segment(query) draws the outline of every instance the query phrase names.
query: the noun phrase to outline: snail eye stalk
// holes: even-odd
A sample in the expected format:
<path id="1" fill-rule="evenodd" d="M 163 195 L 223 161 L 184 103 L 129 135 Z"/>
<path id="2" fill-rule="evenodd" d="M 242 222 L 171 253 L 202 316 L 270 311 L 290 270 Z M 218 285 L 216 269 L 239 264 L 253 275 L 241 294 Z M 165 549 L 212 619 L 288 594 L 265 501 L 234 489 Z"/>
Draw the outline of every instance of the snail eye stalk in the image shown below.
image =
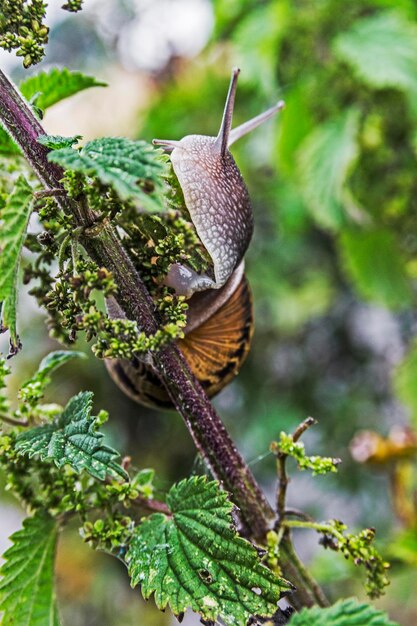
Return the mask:
<path id="1" fill-rule="evenodd" d="M 225 105 L 223 116 L 220 128 L 216 141 L 216 147 L 221 156 L 225 156 L 228 146 L 230 133 L 231 129 L 234 105 L 238 78 L 241 69 L 235 68 L 233 70 Z"/>

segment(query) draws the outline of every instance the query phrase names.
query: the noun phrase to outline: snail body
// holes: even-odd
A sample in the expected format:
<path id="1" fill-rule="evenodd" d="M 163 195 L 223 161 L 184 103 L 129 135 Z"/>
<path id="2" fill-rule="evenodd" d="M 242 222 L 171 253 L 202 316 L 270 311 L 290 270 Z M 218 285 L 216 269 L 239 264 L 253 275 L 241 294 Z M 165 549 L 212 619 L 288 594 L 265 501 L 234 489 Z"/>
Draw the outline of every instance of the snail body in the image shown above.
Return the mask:
<path id="1" fill-rule="evenodd" d="M 239 69 L 234 69 L 232 75 L 220 129 L 217 137 L 190 134 L 179 141 L 154 140 L 153 144 L 161 146 L 170 154 L 173 169 L 182 191 L 187 209 L 199 238 L 212 260 L 212 271 L 200 274 L 188 266 L 177 263 L 171 264 L 164 283 L 188 299 L 187 323 L 184 338 L 177 342 L 191 368 L 209 396 L 215 395 L 237 374 L 249 350 L 253 326 L 252 302 L 249 286 L 244 275 L 244 256 L 253 233 L 253 214 L 248 191 L 241 174 L 229 150 L 230 145 L 272 116 L 284 106 L 281 102 L 235 129 L 231 129 L 233 110 Z M 112 377 L 122 390 L 135 400 L 147 405 L 170 408 L 171 403 L 151 364 L 138 358 L 133 361 L 115 360 L 105 362 Z M 108 313 L 113 317 L 120 315 L 113 304 Z"/>

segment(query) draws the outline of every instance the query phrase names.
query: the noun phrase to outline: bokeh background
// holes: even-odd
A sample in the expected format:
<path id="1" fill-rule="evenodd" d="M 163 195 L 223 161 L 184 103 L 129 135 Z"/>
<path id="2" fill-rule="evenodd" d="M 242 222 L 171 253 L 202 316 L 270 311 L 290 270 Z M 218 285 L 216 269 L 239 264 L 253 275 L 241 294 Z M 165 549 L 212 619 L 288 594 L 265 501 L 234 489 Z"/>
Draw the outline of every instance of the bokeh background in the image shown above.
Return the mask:
<path id="1" fill-rule="evenodd" d="M 254 295 L 255 331 L 252 351 L 238 378 L 214 401 L 224 421 L 272 500 L 275 487 L 275 466 L 268 444 L 284 429 L 292 429 L 305 417 L 312 414 L 320 423 L 304 438 L 309 451 L 342 458 L 339 475 L 314 479 L 293 470 L 288 503 L 321 519 L 337 517 L 353 527 L 376 526 L 379 548 L 392 563 L 392 585 L 377 604 L 404 626 L 417 624 L 417 522 L 415 442 L 417 423 L 417 295 L 417 4 L 412 0 L 85 0 L 85 9 L 76 16 L 60 10 L 60 1 L 49 2 L 50 41 L 45 60 L 30 72 L 56 65 L 89 73 L 107 82 L 109 87 L 84 92 L 49 109 L 43 122 L 48 132 L 63 135 L 81 134 L 87 139 L 105 135 L 126 135 L 133 138 L 180 138 L 189 133 L 217 134 L 232 65 L 241 67 L 234 124 L 245 121 L 283 97 L 287 105 L 281 115 L 232 147 L 253 199 L 256 231 L 247 259 L 247 272 Z M 108 438 L 139 467 L 155 467 L 159 491 L 193 471 L 201 471 L 189 436 L 178 415 L 147 410 L 124 397 L 108 378 L 103 364 L 92 357 L 88 345 L 80 344 L 90 358 L 56 373 L 48 398 L 63 403 L 82 388 L 95 391 L 95 407 L 109 410 Z M 141 600 L 139 592 L 130 590 L 124 569 L 107 556 L 93 553 L 79 540 L 76 528 L 66 531 L 59 550 L 59 586 L 64 622 L 73 626 L 147 626 L 171 624 L 173 618 Z M 296 537 L 298 548 L 332 599 L 353 594 L 363 597 L 362 574 L 337 555 L 318 546 L 316 535 L 305 531 Z M 11 393 L 33 371 L 43 354 L 59 346 L 48 338 L 43 312 L 26 296 L 21 299 L 20 333 L 25 348 L 12 362 Z M 6 548 L 8 535 L 20 525 L 22 511 L 0 487 L 0 549 Z M 26 74 L 12 55 L 2 52 L 0 62 L 17 83 Z M 7 338 L 1 337 L 1 348 L 7 352 Z M 184 623 L 196 623 L 189 615 Z"/>

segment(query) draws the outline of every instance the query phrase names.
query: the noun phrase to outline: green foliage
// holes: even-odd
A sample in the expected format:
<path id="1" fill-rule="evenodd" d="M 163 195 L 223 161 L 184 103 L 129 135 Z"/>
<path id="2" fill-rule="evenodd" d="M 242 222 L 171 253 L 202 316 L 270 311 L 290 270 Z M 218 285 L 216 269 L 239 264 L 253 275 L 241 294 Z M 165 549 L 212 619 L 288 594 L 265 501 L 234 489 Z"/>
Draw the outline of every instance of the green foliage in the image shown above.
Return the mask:
<path id="1" fill-rule="evenodd" d="M 324 474 L 337 471 L 337 466 L 341 460 L 328 457 L 314 456 L 306 456 L 304 443 L 298 441 L 294 442 L 293 436 L 284 432 L 280 432 L 280 441 L 271 443 L 271 448 L 274 453 L 293 457 L 297 462 L 299 469 L 304 470 L 308 469 L 312 471 L 314 475 Z"/>
<path id="2" fill-rule="evenodd" d="M 81 10 L 82 9 L 83 1 L 85 0 L 68 0 L 62 7 L 63 9 L 68 11 L 71 12 L 77 12 Z"/>
<path id="3" fill-rule="evenodd" d="M 77 135 L 69 137 L 46 135 L 42 135 L 37 138 L 37 142 L 52 150 L 55 150 L 65 148 L 72 148 L 74 144 L 76 144 L 82 139 L 82 135 Z"/>
<path id="4" fill-rule="evenodd" d="M 44 405 L 40 403 L 46 388 L 51 383 L 50 374 L 62 365 L 74 358 L 85 358 L 84 354 L 79 352 L 57 351 L 48 354 L 42 361 L 36 373 L 22 385 L 18 393 L 18 406 L 12 411 L 10 408 L 10 404 L 4 395 L 0 395 L 0 415 L 5 417 L 6 419 L 11 418 L 13 423 L 17 425 L 27 426 L 34 423 L 52 419 L 55 415 L 60 413 L 62 409 L 58 404 L 52 404 Z M 0 357 L 0 390 L 6 387 L 5 379 L 10 374 L 10 370 L 6 366 L 4 359 Z"/>
<path id="5" fill-rule="evenodd" d="M 219 615 L 225 624 L 245 625 L 251 615 L 268 616 L 276 612 L 276 604 L 282 594 L 290 590 L 288 583 L 277 577 L 260 563 L 256 549 L 248 542 L 237 535 L 231 515 L 233 506 L 225 492 L 220 490 L 217 482 L 208 482 L 206 477 L 196 477 L 183 481 L 173 487 L 166 498 L 171 515 L 155 514 L 141 524 L 134 532 L 126 558 L 133 586 L 140 584 L 143 596 L 148 599 L 154 592 L 157 606 L 163 610 L 168 604 L 176 615 L 180 615 L 189 607 L 201 614 L 204 619 L 215 620 Z"/>
<path id="6" fill-rule="evenodd" d="M 43 111 L 60 101 L 88 88 L 94 87 L 107 86 L 105 82 L 97 80 L 96 78 L 65 68 L 60 69 L 56 68 L 49 69 L 51 70 L 41 72 L 24 80 L 19 86 L 21 92 L 27 100 L 31 101 L 37 107 Z"/>
<path id="7" fill-rule="evenodd" d="M 7 366 L 4 358 L 0 358 L 0 414 L 3 415 L 8 413 L 9 407 L 9 402 L 4 391 L 6 387 L 6 377 L 10 374 L 10 370 Z"/>
<path id="8" fill-rule="evenodd" d="M 0 156 L 5 157 L 19 156 L 21 153 L 18 147 L 11 138 L 5 130 L 0 127 Z"/>
<path id="9" fill-rule="evenodd" d="M 364 18 L 355 22 L 351 28 L 337 37 L 334 42 L 335 52 L 340 58 L 349 63 L 360 78 L 370 85 L 378 88 L 385 87 L 392 87 L 410 91 L 415 99 L 417 92 L 417 79 L 415 71 L 417 60 L 417 27 L 415 23 L 408 21 L 398 13 L 388 12 Z"/>
<path id="10" fill-rule="evenodd" d="M 91 87 L 106 86 L 107 84 L 93 77 L 85 75 L 80 72 L 72 71 L 66 68 L 53 68 L 47 71 L 43 71 L 24 80 L 19 86 L 20 91 L 27 100 L 40 111 L 44 111 L 58 102 L 83 90 Z M 70 147 L 82 137 L 78 135 L 70 138 L 47 136 L 42 136 L 37 140 L 48 148 L 55 149 Z M 0 156 L 13 156 L 21 154 L 20 150 L 9 136 L 6 131 L 0 128 Z"/>
<path id="11" fill-rule="evenodd" d="M 11 355 L 17 351 L 19 342 L 16 329 L 17 283 L 19 272 L 20 256 L 32 207 L 32 189 L 23 177 L 19 177 L 12 192 L 0 214 L 1 223 L 0 234 L 0 302 L 2 316 L 3 326 L 9 328 L 11 337 Z"/>
<path id="12" fill-rule="evenodd" d="M 23 67 L 28 67 L 33 64 L 37 63 L 44 57 L 44 47 L 48 40 L 48 35 L 49 29 L 44 23 L 46 8 L 46 4 L 41 0 L 3 0 L 2 5 L 2 10 L 0 16 L 0 47 L 9 51 L 17 49 L 17 56 L 23 56 Z"/>
<path id="13" fill-rule="evenodd" d="M 345 230 L 340 236 L 340 251 L 343 265 L 347 274 L 353 282 L 361 296 L 365 299 L 393 309 L 403 309 L 409 307 L 413 300 L 412 289 L 406 273 L 405 265 L 397 243 L 393 234 L 387 230 L 359 230 Z"/>
<path id="14" fill-rule="evenodd" d="M 365 589 L 370 598 L 378 598 L 385 592 L 385 588 L 390 584 L 387 574 L 390 565 L 381 556 L 373 544 L 375 536 L 375 529 L 371 528 L 367 528 L 356 534 L 346 533 L 347 526 L 338 520 L 331 520 L 326 524 L 306 523 L 306 527 L 314 528 L 323 535 L 321 542 L 324 547 L 340 552 L 346 559 L 350 559 L 357 566 L 363 566 L 366 572 L 367 578 L 365 585 Z"/>
<path id="15" fill-rule="evenodd" d="M 173 340 L 183 336 L 183 329 L 186 323 L 186 304 L 183 297 L 176 298 L 167 294 L 158 301 L 157 307 L 161 315 L 161 326 L 153 335 L 139 330 L 137 322 L 127 319 L 111 318 L 97 306 L 93 290 L 102 291 L 105 297 L 109 298 L 115 294 L 115 284 L 110 274 L 103 268 L 97 269 L 94 263 L 79 259 L 72 276 L 65 271 L 44 298 L 44 303 L 48 310 L 54 314 L 53 334 L 63 342 L 70 343 L 74 341 L 78 332 L 85 331 L 87 342 L 96 337 L 96 342 L 93 347 L 94 354 L 100 358 L 133 358 L 138 354 L 156 350 Z"/>
<path id="16" fill-rule="evenodd" d="M 358 128 L 358 112 L 354 110 L 349 110 L 340 116 L 315 129 L 300 146 L 298 164 L 305 202 L 319 224 L 324 227 L 337 230 L 357 213 L 357 208 L 347 189 L 346 182 L 349 173 L 352 169 L 358 155 L 358 145 L 356 139 Z"/>
<path id="17" fill-rule="evenodd" d="M 38 455 L 41 460 L 52 459 L 59 469 L 68 463 L 77 473 L 85 470 L 94 477 L 103 481 L 107 475 L 127 479 L 127 474 L 115 460 L 119 455 L 115 450 L 108 446 L 103 444 L 103 434 L 97 431 L 97 417 L 91 416 L 93 394 L 89 392 L 82 392 L 70 399 L 70 400 L 60 415 L 50 424 L 46 424 L 21 433 L 16 439 L 16 449 L 19 453 L 27 455 L 31 458 Z"/>
<path id="18" fill-rule="evenodd" d="M 24 405 L 20 408 L 20 415 L 32 412 L 43 396 L 45 389 L 50 383 L 50 374 L 54 371 L 74 358 L 80 358 L 85 359 L 86 357 L 84 353 L 73 351 L 56 351 L 48 354 L 41 362 L 36 373 L 27 381 L 23 384 L 19 391 L 19 398 Z"/>
<path id="19" fill-rule="evenodd" d="M 298 613 L 294 613 L 289 623 L 289 626 L 399 626 L 390 620 L 386 614 L 369 605 L 361 603 L 354 599 L 345 599 L 327 608 L 314 607 L 309 609 L 303 609 Z"/>
<path id="20" fill-rule="evenodd" d="M 234 32 L 233 38 L 236 49 L 236 55 L 239 60 L 239 65 L 244 71 L 240 79 L 240 83 L 247 83 L 257 86 L 259 91 L 265 93 L 269 97 L 275 97 L 276 77 L 276 61 L 275 50 L 279 44 L 287 24 L 286 18 L 288 14 L 288 8 L 285 3 L 275 2 L 269 2 L 257 7 L 241 20 Z M 247 46 L 250 40 L 251 45 Z"/>
<path id="21" fill-rule="evenodd" d="M 40 512 L 31 517 L 24 520 L 22 529 L 13 534 L 11 538 L 13 544 L 3 556 L 6 560 L 0 571 L 0 608 L 3 612 L 2 626 L 59 626 L 59 621 L 54 586 L 54 563 L 58 529 L 56 521 L 48 515 Z"/>
<path id="22" fill-rule="evenodd" d="M 141 494 L 148 498 L 153 497 L 154 491 L 154 487 L 153 480 L 154 482 L 155 470 L 146 468 L 141 470 L 133 477 L 131 481 L 132 487 L 136 488 Z"/>
<path id="23" fill-rule="evenodd" d="M 408 352 L 400 364 L 396 367 L 393 380 L 395 392 L 398 397 L 410 411 L 413 424 L 417 424 L 417 343 L 415 339 Z"/>
<path id="24" fill-rule="evenodd" d="M 45 19 L 47 3 L 43 0 L 2 0 L 0 19 L 0 47 L 8 51 L 17 50 L 16 55 L 23 57 L 23 66 L 26 68 L 41 61 L 44 55 L 44 48 L 48 41 L 49 28 L 45 24 Z M 61 7 L 69 12 L 79 11 L 82 7 L 82 0 L 70 0 Z"/>
<path id="25" fill-rule="evenodd" d="M 144 141 L 134 141 L 124 138 L 103 138 L 88 142 L 85 146 L 78 151 L 68 148 L 53 151 L 48 157 L 51 162 L 58 163 L 64 168 L 97 178 L 103 183 L 111 186 L 122 200 L 135 199 L 139 201 L 144 208 L 160 211 L 164 208 L 163 194 L 164 188 L 163 178 L 168 174 L 167 159 L 159 149 L 155 149 Z"/>

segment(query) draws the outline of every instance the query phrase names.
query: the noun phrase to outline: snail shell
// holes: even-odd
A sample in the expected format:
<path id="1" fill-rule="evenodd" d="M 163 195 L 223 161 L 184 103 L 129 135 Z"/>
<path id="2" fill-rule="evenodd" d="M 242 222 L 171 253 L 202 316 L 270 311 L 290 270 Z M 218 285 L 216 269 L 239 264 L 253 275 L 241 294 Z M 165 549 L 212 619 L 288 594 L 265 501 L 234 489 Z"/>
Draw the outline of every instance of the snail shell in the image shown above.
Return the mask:
<path id="1" fill-rule="evenodd" d="M 234 273 L 225 287 L 217 292 L 224 300 L 222 304 L 210 302 L 205 292 L 196 293 L 191 300 L 189 309 L 192 313 L 187 324 L 185 338 L 176 341 L 188 362 L 192 371 L 202 385 L 209 397 L 214 396 L 236 376 L 249 351 L 253 330 L 252 298 L 247 280 L 243 273 L 243 266 L 239 266 L 238 270 Z M 118 386 L 132 399 L 147 406 L 161 408 L 172 408 L 172 404 L 152 365 L 136 357 L 133 361 L 117 359 L 105 361 L 109 373 Z M 122 311 L 113 308 L 113 317 L 122 317 Z M 111 307 L 119 307 L 112 298 L 112 303 L 107 305 L 110 313 Z M 196 297 L 194 309 L 193 302 Z M 202 313 L 201 319 L 198 312 Z"/>
<path id="2" fill-rule="evenodd" d="M 174 289 L 177 295 L 189 297 L 185 337 L 177 342 L 192 370 L 210 397 L 215 395 L 237 374 L 249 351 L 253 325 L 252 301 L 249 286 L 243 272 L 243 258 L 251 239 L 253 228 L 253 214 L 248 191 L 238 168 L 228 148 L 237 140 L 268 119 L 284 106 L 282 101 L 261 114 L 231 131 L 234 103 L 239 69 L 234 69 L 232 75 L 220 129 L 217 137 L 190 134 L 179 141 L 154 140 L 154 144 L 162 146 L 171 154 L 172 165 L 181 187 L 186 205 L 198 236 L 212 259 L 213 275 L 199 274 L 185 265 L 174 263 L 170 267 L 164 283 Z M 122 360 L 107 360 L 106 365 L 113 379 L 126 394 L 144 405 L 172 408 L 169 397 L 148 361 L 137 358 L 132 361 Z M 116 318 L 124 315 L 113 299 L 108 304 L 109 316 Z"/>

